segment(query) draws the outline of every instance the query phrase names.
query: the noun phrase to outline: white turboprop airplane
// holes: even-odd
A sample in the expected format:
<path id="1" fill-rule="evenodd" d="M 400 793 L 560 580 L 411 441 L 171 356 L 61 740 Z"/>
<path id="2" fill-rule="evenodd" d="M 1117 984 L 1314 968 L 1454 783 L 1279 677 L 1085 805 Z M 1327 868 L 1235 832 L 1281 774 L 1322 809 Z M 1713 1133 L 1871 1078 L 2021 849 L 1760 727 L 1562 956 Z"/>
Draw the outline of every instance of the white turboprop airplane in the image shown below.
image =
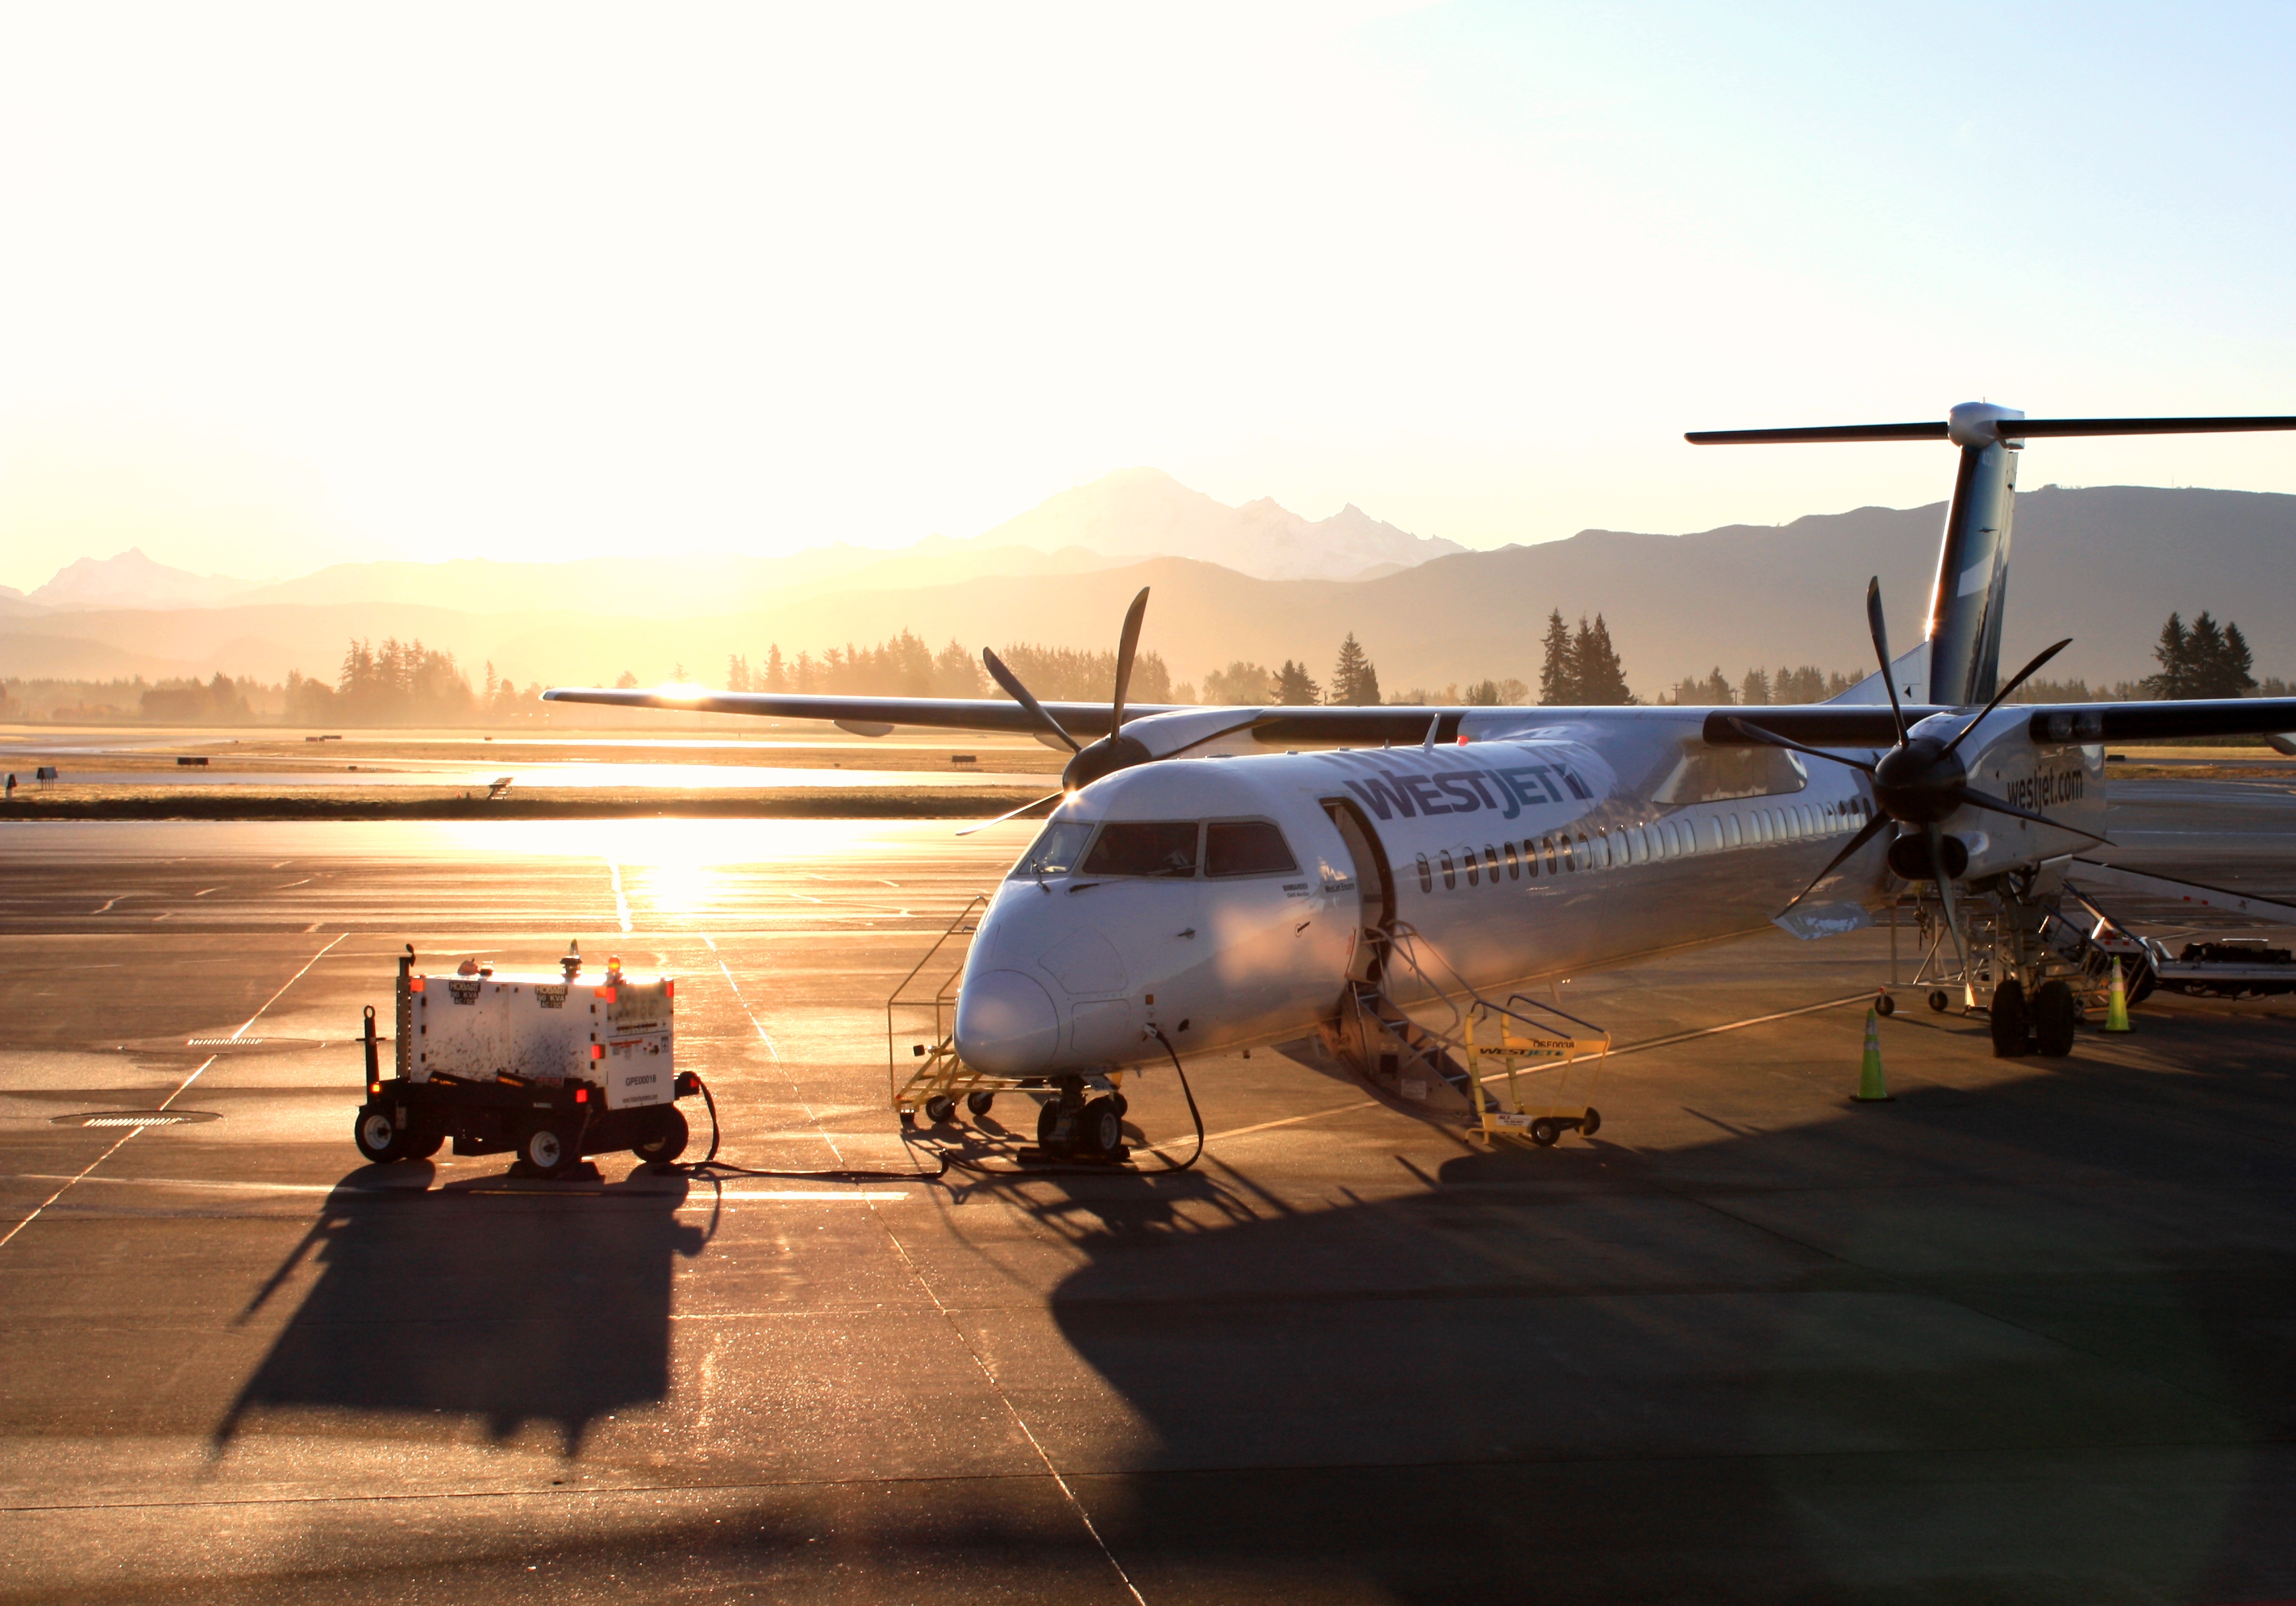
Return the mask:
<path id="1" fill-rule="evenodd" d="M 1056 805 L 980 918 L 957 996 L 951 1062 L 977 1076 L 1055 1090 L 1038 1123 L 1046 1145 L 1086 1154 L 1117 1152 L 1123 1104 L 1108 1075 L 1179 1053 L 1283 1040 L 1317 1029 L 1369 1079 L 1479 1120 L 1487 1097 L 1467 1068 L 1397 1006 L 1406 985 L 1487 1002 L 1526 1022 L 1523 985 L 1781 925 L 1804 938 L 1855 929 L 1902 882 L 1933 889 L 1968 1006 L 1989 1008 L 1998 1053 L 2067 1053 L 2080 1003 L 2099 1001 L 2104 960 L 2056 904 L 2070 855 L 2103 839 L 2106 742 L 2296 731 L 2296 699 L 2001 706 L 2064 642 L 2002 684 L 1997 676 L 2018 451 L 2040 437 L 2296 429 L 2296 417 L 2032 421 L 2002 406 L 1965 403 L 1942 422 L 1692 433 L 1693 444 L 1941 439 L 1960 449 L 1923 644 L 1890 657 L 1876 581 L 1866 599 L 1880 671 L 1832 703 L 1798 707 L 1128 707 L 1126 692 L 1148 592 L 1141 591 L 1123 624 L 1112 702 L 1040 704 L 991 651 L 983 660 L 1013 701 L 554 688 L 546 700 L 825 719 L 869 736 L 902 725 L 1045 733 L 1074 750 L 1060 791 L 1002 818 Z"/>

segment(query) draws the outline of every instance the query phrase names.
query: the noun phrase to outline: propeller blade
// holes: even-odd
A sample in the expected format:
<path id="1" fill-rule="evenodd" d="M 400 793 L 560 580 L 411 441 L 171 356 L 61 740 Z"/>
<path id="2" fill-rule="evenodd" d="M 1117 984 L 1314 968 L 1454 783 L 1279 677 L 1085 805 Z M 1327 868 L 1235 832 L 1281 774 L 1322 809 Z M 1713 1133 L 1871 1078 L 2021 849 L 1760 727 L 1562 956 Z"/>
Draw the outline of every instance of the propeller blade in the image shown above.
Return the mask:
<path id="1" fill-rule="evenodd" d="M 1948 929 L 1954 943 L 1966 993 L 1971 977 L 1967 949 L 1962 936 L 1951 886 L 1951 878 L 1943 873 L 1942 834 L 1938 825 L 1931 823 L 1925 827 L 1924 833 L 1930 853 L 1930 860 Z"/>
<path id="2" fill-rule="evenodd" d="M 960 830 L 954 834 L 961 838 L 1004 823 L 1050 802 L 1055 802 L 1067 795 L 1063 790 L 1030 801 L 992 819 L 981 821 Z"/>
<path id="3" fill-rule="evenodd" d="M 2044 650 L 1998 692 L 1984 709 L 1968 722 L 1944 750 L 1948 755 L 1955 751 L 1971 732 L 2005 701 L 2029 678 L 2072 642 L 2072 638 L 2066 638 Z"/>
<path id="4" fill-rule="evenodd" d="M 1990 795 L 1964 785 L 1955 789 L 1951 795 L 1965 804 L 2085 836 L 2098 843 L 2109 843 L 2109 839 L 2015 807 Z"/>
<path id="5" fill-rule="evenodd" d="M 1894 680 L 1893 660 L 1890 652 L 1877 576 L 1870 578 L 1866 604 L 1870 630 L 1898 729 L 1899 745 L 1906 741 L 1907 729 Z"/>
<path id="6" fill-rule="evenodd" d="M 1792 910 L 1841 865 L 1858 852 L 1883 830 L 1893 823 L 1890 816 L 1878 813 L 1857 832 L 1845 847 L 1780 913 L 1781 916 Z"/>
<path id="7" fill-rule="evenodd" d="M 1874 766 L 1863 760 L 1845 757 L 1799 743 L 1734 717 L 1726 717 L 1726 723 L 1742 733 L 1759 742 L 1854 767 L 1870 774 L 1874 773 Z"/>
<path id="8" fill-rule="evenodd" d="M 984 648 L 982 655 L 985 665 L 991 676 L 1003 689 L 1062 741 L 1074 752 L 1082 752 L 1082 747 L 1037 700 L 1006 665 L 989 649 Z"/>
<path id="9" fill-rule="evenodd" d="M 1131 603 L 1123 624 L 1118 652 L 1114 689 L 1111 734 L 1119 730 L 1124 721 L 1128 689 L 1150 589 L 1144 586 Z"/>

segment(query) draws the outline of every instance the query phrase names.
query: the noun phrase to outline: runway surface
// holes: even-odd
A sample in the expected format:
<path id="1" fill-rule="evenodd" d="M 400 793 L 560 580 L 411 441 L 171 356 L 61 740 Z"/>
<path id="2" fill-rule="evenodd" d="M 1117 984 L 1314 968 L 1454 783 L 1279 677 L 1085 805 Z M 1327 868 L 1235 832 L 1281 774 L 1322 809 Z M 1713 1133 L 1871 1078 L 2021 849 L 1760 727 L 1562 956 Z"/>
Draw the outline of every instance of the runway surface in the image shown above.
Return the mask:
<path id="1" fill-rule="evenodd" d="M 957 841 L 947 822 L 663 821 L 487 824 L 196 823 L 0 825 L 0 1600 L 783 1600 L 2241 1602 L 2296 1596 L 2296 1000 L 2149 1004 L 2130 1038 L 2085 1034 L 2070 1061 L 1994 1061 L 1982 1023 L 1909 1009 L 1882 1028 L 1894 1103 L 1850 1103 L 1881 932 L 1803 945 L 1779 935 L 1575 980 L 1565 999 L 1615 1032 L 1600 1135 L 1537 1152 L 1480 1153 L 1386 1108 L 1312 1054 L 1210 1055 L 1189 1067 L 1213 1137 L 1205 1164 L 1184 1176 L 942 1182 L 885 1110 L 884 996 L 971 892 L 994 881 L 1027 828 Z M 388 1007 L 394 955 L 547 966 L 568 941 L 678 975 L 678 1054 L 718 1089 L 730 1160 L 768 1176 L 689 1182 L 603 1156 L 596 1182 L 517 1182 L 500 1158 L 369 1168 L 351 1148 L 360 1005 Z M 2112 829 L 2127 863 L 2284 897 L 2296 894 L 2296 799 L 2280 785 L 2133 784 Z M 1185 1150 L 1185 1114 L 1168 1072 L 1133 1089 L 1142 1137 Z M 193 1118 L 161 1127 L 60 1126 L 93 1110 L 161 1108 Z"/>

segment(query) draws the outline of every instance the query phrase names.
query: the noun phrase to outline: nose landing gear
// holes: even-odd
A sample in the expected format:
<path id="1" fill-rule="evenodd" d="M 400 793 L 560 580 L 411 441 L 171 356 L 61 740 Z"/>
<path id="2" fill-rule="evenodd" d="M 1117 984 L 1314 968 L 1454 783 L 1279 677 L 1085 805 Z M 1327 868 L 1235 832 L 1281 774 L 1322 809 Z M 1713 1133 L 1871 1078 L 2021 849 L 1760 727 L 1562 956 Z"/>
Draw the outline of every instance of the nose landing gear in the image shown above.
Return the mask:
<path id="1" fill-rule="evenodd" d="M 1120 1091 L 1086 1098 L 1082 1083 L 1071 1079 L 1040 1107 L 1037 1126 L 1037 1146 L 1046 1156 L 1113 1163 L 1128 1159 L 1128 1150 L 1123 1140 L 1122 1122 L 1128 1105 Z"/>

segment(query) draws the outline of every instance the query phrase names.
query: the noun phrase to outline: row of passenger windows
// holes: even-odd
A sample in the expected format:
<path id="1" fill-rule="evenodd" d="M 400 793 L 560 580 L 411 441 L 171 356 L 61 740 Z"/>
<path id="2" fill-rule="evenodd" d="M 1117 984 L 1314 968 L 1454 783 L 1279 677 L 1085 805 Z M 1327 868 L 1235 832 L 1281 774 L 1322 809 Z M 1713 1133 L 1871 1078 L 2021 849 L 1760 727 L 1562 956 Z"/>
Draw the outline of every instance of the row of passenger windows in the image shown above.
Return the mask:
<path id="1" fill-rule="evenodd" d="M 1838 805 L 1792 805 L 1708 816 L 1699 821 L 1667 819 L 1647 825 L 1629 825 L 1612 831 L 1566 832 L 1475 849 L 1417 856 L 1416 867 L 1422 891 L 1432 891 L 1439 873 L 1446 889 L 1456 889 L 1463 874 L 1468 886 L 1564 873 L 1676 858 L 1745 846 L 1801 840 L 1855 829 L 1872 815 L 1872 804 L 1861 798 Z"/>
<path id="2" fill-rule="evenodd" d="M 1060 822 L 1049 824 L 1010 873 L 1016 879 L 1062 875 L 1193 879 L 1200 867 L 1208 877 L 1228 877 L 1297 873 L 1298 865 L 1278 826 L 1264 819 L 1203 822 Z"/>

